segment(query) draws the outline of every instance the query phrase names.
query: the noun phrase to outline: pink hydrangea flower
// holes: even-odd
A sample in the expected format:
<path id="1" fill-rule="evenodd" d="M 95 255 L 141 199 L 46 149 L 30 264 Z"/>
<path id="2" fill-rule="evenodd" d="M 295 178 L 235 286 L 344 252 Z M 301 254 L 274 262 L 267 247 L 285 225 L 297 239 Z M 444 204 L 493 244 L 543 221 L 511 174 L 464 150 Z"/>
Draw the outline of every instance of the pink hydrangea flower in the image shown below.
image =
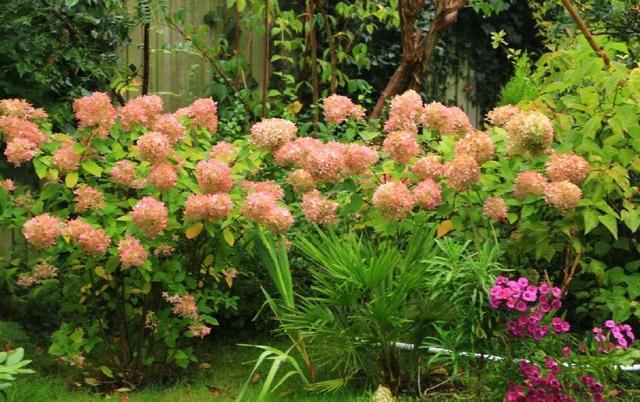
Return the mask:
<path id="1" fill-rule="evenodd" d="M 85 184 L 81 184 L 74 190 L 75 200 L 74 210 L 79 213 L 91 210 L 99 210 L 103 208 L 105 204 L 104 199 L 104 195 L 100 190 L 93 188 Z"/>
<path id="2" fill-rule="evenodd" d="M 177 179 L 177 175 L 176 168 L 171 163 L 165 162 L 152 166 L 148 179 L 149 183 L 153 184 L 159 191 L 164 192 L 168 191 L 176 186 Z"/>
<path id="3" fill-rule="evenodd" d="M 77 242 L 83 252 L 91 256 L 96 257 L 106 252 L 111 242 L 110 238 L 104 230 L 100 228 L 91 228 L 90 230 L 80 233 L 78 237 Z"/>
<path id="4" fill-rule="evenodd" d="M 40 262 L 33 268 L 32 272 L 20 274 L 16 283 L 19 287 L 28 288 L 42 283 L 44 280 L 56 277 L 58 272 L 57 268 L 51 264 L 47 262 Z"/>
<path id="5" fill-rule="evenodd" d="M 253 143 L 259 148 L 270 151 L 274 151 L 286 143 L 294 139 L 297 132 L 297 126 L 289 120 L 277 118 L 272 118 L 270 119 L 264 119 L 251 127 L 251 138 Z"/>
<path id="6" fill-rule="evenodd" d="M 154 238 L 163 232 L 168 222 L 168 213 L 167 209 L 163 203 L 151 197 L 148 196 L 141 199 L 132 209 L 131 216 L 133 224 L 143 233 L 150 238 Z"/>
<path id="7" fill-rule="evenodd" d="M 394 97 L 391 101 L 388 121 L 384 124 L 384 130 L 389 133 L 395 131 L 404 131 L 417 132 L 417 124 L 422 120 L 423 112 L 423 103 L 419 94 L 413 90 L 408 90 L 402 94 Z"/>
<path id="8" fill-rule="evenodd" d="M 52 158 L 52 163 L 55 168 L 62 174 L 64 174 L 75 171 L 78 169 L 81 158 L 81 154 L 75 151 L 74 146 L 74 142 L 68 141 L 63 143 L 59 149 L 53 153 Z"/>
<path id="9" fill-rule="evenodd" d="M 146 250 L 140 241 L 131 235 L 128 235 L 118 243 L 118 255 L 122 265 L 125 268 L 137 267 L 143 264 L 147 259 L 148 255 Z"/>
<path id="10" fill-rule="evenodd" d="M 98 92 L 94 92 L 93 94 L 74 100 L 73 104 L 73 108 L 75 115 L 78 120 L 78 128 L 81 129 L 88 127 L 92 127 L 92 134 L 102 137 L 106 137 L 113 126 L 115 122 L 117 114 L 116 110 L 113 106 L 109 97 L 106 93 Z"/>
<path id="11" fill-rule="evenodd" d="M 312 175 L 307 171 L 303 169 L 297 169 L 288 174 L 287 178 L 287 182 L 293 187 L 294 191 L 300 193 L 304 193 L 311 190 L 315 188 L 316 183 Z"/>
<path id="12" fill-rule="evenodd" d="M 279 148 L 274 153 L 274 159 L 276 163 L 282 166 L 287 166 L 292 164 L 301 167 L 305 165 L 308 156 L 320 151 L 325 146 L 320 140 L 309 137 L 302 137 L 286 143 Z"/>
<path id="13" fill-rule="evenodd" d="M 578 184 L 586 178 L 590 170 L 588 162 L 582 157 L 572 152 L 567 153 L 557 153 L 550 156 L 546 163 L 546 173 L 551 181 L 555 182 L 567 180 L 575 184 Z"/>
<path id="14" fill-rule="evenodd" d="M 170 140 L 162 134 L 157 132 L 148 132 L 137 139 L 136 145 L 141 158 L 154 164 L 163 162 L 174 153 Z"/>
<path id="15" fill-rule="evenodd" d="M 385 139 L 383 143 L 383 151 L 389 154 L 390 159 L 402 164 L 406 164 L 413 158 L 419 155 L 420 151 L 420 146 L 414 133 L 409 131 L 393 131 Z"/>
<path id="16" fill-rule="evenodd" d="M 318 190 L 315 189 L 304 194 L 302 198 L 302 210 L 305 217 L 309 222 L 319 224 L 334 223 L 337 218 L 337 212 L 339 205 L 337 202 L 324 198 Z"/>
<path id="17" fill-rule="evenodd" d="M 169 296 L 165 291 L 162 295 L 165 300 L 174 305 L 172 310 L 173 314 L 187 318 L 198 320 L 200 319 L 198 312 L 197 305 L 195 299 L 192 295 L 188 294 L 182 296 L 178 295 Z"/>
<path id="18" fill-rule="evenodd" d="M 212 147 L 208 158 L 212 159 L 227 163 L 231 162 L 231 161 L 238 151 L 238 147 L 231 143 L 223 141 L 221 141 Z"/>
<path id="19" fill-rule="evenodd" d="M 205 193 L 227 193 L 233 186 L 233 182 L 231 176 L 231 169 L 224 163 L 214 160 L 206 160 L 197 163 L 195 174 L 200 190 Z"/>
<path id="20" fill-rule="evenodd" d="M 347 97 L 334 94 L 328 97 L 323 100 L 323 107 L 325 118 L 330 122 L 336 124 L 341 124 L 349 118 L 351 117 L 360 120 L 364 118 L 365 114 L 364 108 L 353 103 L 352 100 Z"/>
<path id="21" fill-rule="evenodd" d="M 322 147 L 307 155 L 304 168 L 311 173 L 315 180 L 319 182 L 337 183 L 342 179 L 343 175 L 346 171 L 346 159 L 345 155 L 346 145 L 333 141 L 322 146 Z"/>
<path id="22" fill-rule="evenodd" d="M 442 135 L 456 135 L 469 133 L 475 131 L 468 117 L 464 111 L 457 107 L 447 107 L 438 102 L 433 102 L 424 106 L 422 118 L 422 122 L 429 130 L 438 132 Z"/>
<path id="23" fill-rule="evenodd" d="M 28 220 L 23 227 L 23 233 L 27 242 L 35 247 L 42 249 L 46 249 L 55 245 L 58 236 L 60 236 L 64 228 L 64 223 L 60 218 L 44 213 Z"/>
<path id="24" fill-rule="evenodd" d="M 417 160 L 415 164 L 412 166 L 411 171 L 413 173 L 421 180 L 430 179 L 437 180 L 442 176 L 444 167 L 437 156 L 432 155 L 428 155 Z"/>
<path id="25" fill-rule="evenodd" d="M 211 333 L 211 328 L 201 323 L 197 323 L 189 326 L 189 331 L 193 336 L 203 338 Z"/>
<path id="26" fill-rule="evenodd" d="M 151 127 L 157 116 L 161 114 L 163 106 L 162 99 L 156 95 L 143 95 L 129 100 L 119 111 L 122 125 L 125 130 L 129 130 L 138 124 L 148 128 Z"/>
<path id="27" fill-rule="evenodd" d="M 355 144 L 347 144 L 344 151 L 345 155 L 345 166 L 348 175 L 364 174 L 370 166 L 376 163 L 379 157 L 377 152 L 370 147 L 363 145 Z"/>
<path id="28" fill-rule="evenodd" d="M 0 180 L 0 189 L 2 189 L 8 192 L 10 192 L 14 191 L 16 187 L 14 181 L 10 179 L 3 179 L 5 180 Z"/>
<path id="29" fill-rule="evenodd" d="M 249 219 L 263 225 L 269 229 L 279 233 L 286 231 L 293 225 L 294 221 L 292 216 L 287 208 L 278 205 L 277 200 L 270 194 L 262 192 L 253 192 L 246 197 L 241 209 L 242 214 Z"/>
<path id="30" fill-rule="evenodd" d="M 413 188 L 413 194 L 416 204 L 421 207 L 429 210 L 437 208 L 442 203 L 441 188 L 432 178 L 426 178 Z"/>
<path id="31" fill-rule="evenodd" d="M 44 109 L 34 108 L 27 100 L 14 98 L 12 99 L 6 99 L 0 100 L 0 115 L 2 115 L 30 120 L 29 121 L 46 119 L 48 116 Z"/>
<path id="32" fill-rule="evenodd" d="M 470 186 L 478 182 L 480 178 L 480 169 L 478 164 L 474 158 L 466 154 L 460 154 L 455 156 L 455 158 L 444 165 L 443 172 L 446 179 L 447 186 L 457 192 L 462 192 L 468 190 Z"/>
<path id="33" fill-rule="evenodd" d="M 203 220 L 208 221 L 223 219 L 229 216 L 233 208 L 233 204 L 230 195 L 223 193 L 214 194 L 198 195 L 194 194 L 190 195 L 185 203 L 184 210 L 184 217 L 191 221 L 199 221 Z"/>
<path id="34" fill-rule="evenodd" d="M 390 218 L 398 220 L 402 219 L 412 210 L 415 203 L 415 198 L 411 192 L 403 182 L 389 182 L 380 185 L 375 191 L 372 198 L 372 202 L 375 208 L 379 210 L 381 214 Z"/>
<path id="35" fill-rule="evenodd" d="M 517 198 L 523 198 L 529 195 L 533 195 L 540 196 L 544 194 L 544 191 L 547 185 L 547 179 L 541 174 L 534 171 L 525 171 L 519 173 L 514 182 L 514 190 L 513 195 Z"/>
<path id="36" fill-rule="evenodd" d="M 554 134 L 552 123 L 546 116 L 539 112 L 535 111 L 530 111 L 517 114 L 511 118 L 505 128 L 508 134 L 507 141 L 508 151 L 514 155 L 520 155 L 528 152 L 530 155 L 541 155 L 549 152 L 553 140 Z"/>
<path id="37" fill-rule="evenodd" d="M 129 161 L 125 160 L 119 160 L 116 164 L 112 169 L 110 175 L 113 182 L 120 185 L 130 187 L 134 187 L 134 184 L 137 180 L 135 164 Z"/>
<path id="38" fill-rule="evenodd" d="M 504 200 L 505 199 L 499 198 L 491 197 L 486 199 L 483 208 L 484 215 L 489 218 L 500 221 L 501 220 L 506 220 L 508 216 L 508 209 Z"/>
<path id="39" fill-rule="evenodd" d="M 494 146 L 490 136 L 485 133 L 476 131 L 467 134 L 455 144 L 455 151 L 456 155 L 461 154 L 467 154 L 473 157 L 480 165 L 492 159 L 494 155 Z"/>
<path id="40" fill-rule="evenodd" d="M 27 139 L 21 138 L 16 138 L 7 143 L 6 148 L 4 153 L 8 161 L 9 162 L 16 166 L 20 166 L 29 161 L 38 153 L 39 149 L 37 144 Z"/>
<path id="41" fill-rule="evenodd" d="M 564 181 L 550 183 L 545 187 L 544 196 L 545 201 L 548 205 L 558 209 L 563 213 L 566 213 L 577 205 L 582 196 L 582 192 L 580 188 L 571 182 L 566 180 Z"/>
<path id="42" fill-rule="evenodd" d="M 503 106 L 497 107 L 492 110 L 488 113 L 486 118 L 491 124 L 504 127 L 513 117 L 523 112 L 521 108 L 515 105 L 505 105 Z"/>
<path id="43" fill-rule="evenodd" d="M 28 140 L 37 145 L 39 145 L 47 140 L 47 136 L 43 133 L 38 126 L 26 119 L 7 116 L 0 116 L 0 133 L 4 136 L 5 142 L 8 143 L 16 139 L 21 139 Z"/>
<path id="44" fill-rule="evenodd" d="M 252 181 L 245 181 L 242 185 L 242 189 L 248 193 L 259 192 L 267 193 L 275 199 L 280 200 L 284 198 L 284 192 L 281 186 L 276 183 L 277 182 L 271 181 L 254 182 Z"/>
<path id="45" fill-rule="evenodd" d="M 161 114 L 152 122 L 151 127 L 152 130 L 160 133 L 166 137 L 172 145 L 173 145 L 179 142 L 184 138 L 186 131 L 183 125 L 178 121 L 177 117 L 173 114 Z"/>
<path id="46" fill-rule="evenodd" d="M 64 236 L 72 243 L 77 243 L 82 233 L 87 233 L 93 230 L 93 227 L 88 223 L 80 218 L 76 218 L 76 219 L 68 221 L 65 226 L 63 232 Z"/>
<path id="47" fill-rule="evenodd" d="M 186 108 L 181 109 L 176 112 L 176 115 L 181 116 L 186 116 L 190 117 L 194 126 L 207 129 L 211 134 L 215 134 L 218 126 L 217 103 L 211 98 L 202 98 L 195 101 Z"/>

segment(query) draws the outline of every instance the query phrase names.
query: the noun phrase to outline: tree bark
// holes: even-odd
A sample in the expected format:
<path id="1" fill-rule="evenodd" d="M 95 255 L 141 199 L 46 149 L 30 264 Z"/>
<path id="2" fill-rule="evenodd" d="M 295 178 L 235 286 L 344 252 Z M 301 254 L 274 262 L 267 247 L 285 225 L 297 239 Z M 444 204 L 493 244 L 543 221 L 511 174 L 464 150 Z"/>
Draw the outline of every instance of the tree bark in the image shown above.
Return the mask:
<path id="1" fill-rule="evenodd" d="M 608 66 L 610 65 L 610 59 L 608 55 L 599 45 L 589 30 L 586 24 L 575 9 L 572 4 L 570 0 L 561 0 L 563 5 L 572 17 L 587 40 L 594 51 L 602 58 L 605 65 Z"/>
<path id="2" fill-rule="evenodd" d="M 436 8 L 434 17 L 426 34 L 421 28 L 416 27 L 415 23 L 424 4 L 424 0 L 399 0 L 399 5 L 401 36 L 403 51 L 400 63 L 380 95 L 370 116 L 370 121 L 379 118 L 387 100 L 391 97 L 400 93 L 409 88 L 418 88 L 423 76 L 431 63 L 440 34 L 456 21 L 458 10 L 466 5 L 467 0 L 434 0 Z"/>
<path id="3" fill-rule="evenodd" d="M 149 35 L 150 25 L 151 24 L 147 23 L 143 25 L 143 66 L 142 89 L 142 95 L 147 95 L 149 91 L 150 75 L 150 39 Z"/>

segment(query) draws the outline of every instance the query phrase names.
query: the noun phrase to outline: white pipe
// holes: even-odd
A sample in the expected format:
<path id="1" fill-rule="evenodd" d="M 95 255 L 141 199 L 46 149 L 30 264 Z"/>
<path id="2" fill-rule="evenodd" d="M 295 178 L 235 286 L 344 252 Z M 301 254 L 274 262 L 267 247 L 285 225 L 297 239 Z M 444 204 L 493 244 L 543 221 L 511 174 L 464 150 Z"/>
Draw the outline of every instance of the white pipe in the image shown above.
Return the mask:
<path id="1" fill-rule="evenodd" d="M 459 352 L 460 355 L 472 357 L 481 358 L 492 361 L 499 361 L 504 360 L 504 357 L 484 354 L 476 353 L 463 352 Z M 424 349 L 431 354 L 440 353 L 448 355 L 452 354 L 451 350 L 435 347 L 429 347 Z M 414 344 L 398 342 L 393 342 L 392 345 L 399 349 L 406 350 L 414 350 L 415 346 Z M 629 366 L 624 365 L 622 366 L 615 366 L 623 371 L 627 372 L 631 372 L 640 371 L 640 364 L 636 364 Z M 525 359 L 518 359 L 515 361 L 521 361 Z"/>

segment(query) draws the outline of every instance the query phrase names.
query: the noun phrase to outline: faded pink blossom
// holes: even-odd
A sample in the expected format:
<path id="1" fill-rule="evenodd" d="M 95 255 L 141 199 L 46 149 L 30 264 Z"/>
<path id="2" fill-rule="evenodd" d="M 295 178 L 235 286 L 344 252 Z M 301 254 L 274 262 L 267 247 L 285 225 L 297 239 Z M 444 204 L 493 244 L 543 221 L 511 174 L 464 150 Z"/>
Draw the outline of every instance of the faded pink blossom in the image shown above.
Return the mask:
<path id="1" fill-rule="evenodd" d="M 172 145 L 173 145 L 179 142 L 184 138 L 186 130 L 184 126 L 178 121 L 177 117 L 173 114 L 162 114 L 157 117 L 152 123 L 150 128 L 154 131 L 160 133 L 166 137 Z"/>
<path id="2" fill-rule="evenodd" d="M 214 160 L 205 160 L 197 163 L 195 174 L 200 190 L 205 193 L 227 193 L 233 186 L 233 182 L 231 176 L 231 169 L 224 163 Z"/>
<path id="3" fill-rule="evenodd" d="M 541 174 L 537 172 L 529 170 L 530 171 L 524 171 L 519 173 L 514 182 L 514 190 L 513 195 L 517 198 L 523 198 L 529 195 L 534 195 L 539 196 L 543 195 L 547 184 L 546 178 Z"/>
<path id="4" fill-rule="evenodd" d="M 362 174 L 366 172 L 371 166 L 377 162 L 379 157 L 376 151 L 370 147 L 363 145 L 356 144 L 350 143 L 352 144 L 347 144 L 344 152 L 345 156 L 346 174 L 351 175 Z"/>
<path id="5" fill-rule="evenodd" d="M 444 167 L 437 156 L 433 155 L 428 155 L 417 160 L 415 164 L 412 166 L 411 171 L 422 180 L 429 178 L 435 180 L 439 179 L 442 176 Z"/>
<path id="6" fill-rule="evenodd" d="M 413 188 L 413 194 L 416 204 L 421 207 L 429 210 L 437 208 L 442 202 L 441 188 L 432 178 L 426 178 Z"/>
<path id="7" fill-rule="evenodd" d="M 575 184 L 579 184 L 586 178 L 589 173 L 590 169 L 588 162 L 582 157 L 572 152 L 567 153 L 557 153 L 550 156 L 546 163 L 546 173 L 550 180 L 554 182 L 567 180 Z"/>
<path id="8" fill-rule="evenodd" d="M 193 336 L 203 338 L 211 333 L 211 328 L 201 323 L 197 323 L 189 326 L 189 331 Z"/>
<path id="9" fill-rule="evenodd" d="M 278 205 L 277 200 L 270 194 L 262 192 L 253 192 L 246 197 L 241 209 L 242 214 L 247 218 L 265 226 L 266 228 L 280 233 L 289 229 L 294 223 L 293 217 L 287 208 Z"/>
<path id="10" fill-rule="evenodd" d="M 316 184 L 314 179 L 312 175 L 307 171 L 303 169 L 297 169 L 287 175 L 287 181 L 293 188 L 295 192 L 304 193 L 313 189 Z"/>
<path id="11" fill-rule="evenodd" d="M 92 226 L 81 218 L 76 218 L 67 222 L 65 226 L 63 231 L 63 235 L 67 238 L 69 242 L 73 243 L 77 243 L 82 233 L 87 233 L 93 230 Z"/>
<path id="12" fill-rule="evenodd" d="M 23 227 L 23 234 L 28 243 L 37 248 L 46 249 L 55 245 L 58 236 L 60 236 L 64 227 L 63 221 L 59 218 L 51 215 L 47 213 L 43 213 L 28 220 Z"/>
<path id="13" fill-rule="evenodd" d="M 0 189 L 2 189 L 8 192 L 10 192 L 14 191 L 16 187 L 14 181 L 10 179 L 3 179 L 5 180 L 0 180 Z"/>
<path id="14" fill-rule="evenodd" d="M 159 191 L 164 192 L 168 191 L 176 186 L 177 179 L 177 175 L 176 168 L 171 163 L 165 162 L 152 166 L 148 179 L 149 183 L 153 184 Z"/>
<path id="15" fill-rule="evenodd" d="M 419 94 L 413 90 L 408 90 L 402 94 L 394 97 L 391 102 L 388 119 L 384 125 L 384 131 L 390 133 L 396 131 L 404 131 L 417 132 L 417 124 L 421 121 L 423 113 L 423 103 Z"/>
<path id="16" fill-rule="evenodd" d="M 447 186 L 457 192 L 462 192 L 468 190 L 471 185 L 477 183 L 480 178 L 480 169 L 478 164 L 474 158 L 466 154 L 460 154 L 455 156 L 455 158 L 445 164 L 443 172 L 446 179 Z"/>
<path id="17" fill-rule="evenodd" d="M 242 189 L 248 193 L 259 192 L 267 193 L 275 199 L 280 200 L 284 198 L 284 192 L 281 186 L 276 183 L 277 182 L 271 181 L 254 182 L 252 181 L 245 181 L 242 185 Z"/>
<path id="18" fill-rule="evenodd" d="M 56 277 L 58 272 L 57 268 L 48 262 L 39 262 L 33 269 L 30 273 L 24 273 L 19 275 L 16 283 L 19 287 L 28 288 L 42 283 L 44 280 L 49 279 Z"/>
<path id="19" fill-rule="evenodd" d="M 223 141 L 221 141 L 212 147 L 208 158 L 212 159 L 227 163 L 231 162 L 239 150 L 238 147 L 231 143 Z"/>
<path id="20" fill-rule="evenodd" d="M 92 133 L 100 137 L 106 137 L 116 121 L 117 112 L 111 103 L 110 97 L 105 93 L 99 92 L 94 92 L 93 94 L 74 100 L 73 105 L 73 109 L 78 121 L 78 128 L 81 129 L 88 127 L 92 127 Z"/>
<path id="21" fill-rule="evenodd" d="M 101 228 L 91 228 L 90 230 L 80 233 L 78 237 L 77 242 L 83 252 L 91 256 L 96 257 L 106 252 L 111 240 L 105 230 Z"/>
<path id="22" fill-rule="evenodd" d="M 436 131 L 442 135 L 455 135 L 464 134 L 475 131 L 466 113 L 457 107 L 447 107 L 438 102 L 433 102 L 424 106 L 422 118 L 422 122 L 430 131 Z"/>
<path id="23" fill-rule="evenodd" d="M 124 186 L 130 187 L 134 187 L 134 184 L 137 180 L 135 164 L 129 161 L 125 160 L 119 160 L 116 164 L 111 171 L 111 180 L 115 183 Z"/>
<path id="24" fill-rule="evenodd" d="M 30 120 L 29 121 L 46 119 L 48 116 L 45 110 L 40 108 L 34 108 L 27 100 L 14 98 L 12 99 L 6 99 L 0 100 L 0 115 L 2 115 Z"/>
<path id="25" fill-rule="evenodd" d="M 166 136 L 157 132 L 148 132 L 137 139 L 136 145 L 141 158 L 154 164 L 163 162 L 174 153 L 171 143 Z"/>
<path id="26" fill-rule="evenodd" d="M 375 191 L 372 198 L 372 202 L 375 208 L 379 210 L 383 215 L 393 219 L 399 220 L 404 218 L 406 214 L 412 210 L 415 203 L 415 198 L 403 182 L 389 182 L 380 185 Z"/>
<path id="27" fill-rule="evenodd" d="M 157 116 L 161 114 L 163 106 L 162 99 L 156 95 L 146 95 L 142 96 L 139 96 L 128 101 L 119 111 L 119 113 L 122 125 L 125 130 L 129 130 L 135 127 L 135 125 L 139 124 L 145 127 L 150 128 Z"/>
<path id="28" fill-rule="evenodd" d="M 274 152 L 274 159 L 277 164 L 282 166 L 295 165 L 298 167 L 304 166 L 308 156 L 322 149 L 324 145 L 320 140 L 310 137 L 301 137 L 286 143 Z"/>
<path id="29" fill-rule="evenodd" d="M 419 155 L 420 151 L 420 146 L 416 139 L 416 135 L 409 131 L 394 131 L 387 136 L 383 143 L 383 151 L 389 154 L 389 157 L 393 160 L 399 163 L 404 164 L 408 163 L 411 159 Z"/>
<path id="30" fill-rule="evenodd" d="M 148 255 L 141 241 L 130 235 L 126 235 L 118 244 L 118 256 L 123 267 L 126 268 L 137 267 L 141 265 L 147 260 Z"/>
<path id="31" fill-rule="evenodd" d="M 200 319 L 195 299 L 192 295 L 188 294 L 182 296 L 178 295 L 169 296 L 165 291 L 162 295 L 165 300 L 174 305 L 172 310 L 173 314 L 187 318 L 198 320 Z"/>
<path id="32" fill-rule="evenodd" d="M 233 208 L 233 204 L 230 195 L 223 193 L 214 194 L 198 195 L 194 194 L 190 195 L 185 203 L 184 210 L 184 217 L 191 221 L 198 221 L 202 220 L 209 221 L 223 219 L 229 216 Z"/>
<path id="33" fill-rule="evenodd" d="M 509 152 L 513 155 L 520 155 L 526 153 L 533 155 L 541 155 L 549 152 L 550 147 L 553 141 L 554 133 L 552 124 L 548 117 L 537 111 L 530 111 L 517 114 L 510 119 L 505 128 L 508 134 L 507 141 L 507 147 Z"/>
<path id="34" fill-rule="evenodd" d="M 336 124 L 341 124 L 349 118 L 351 117 L 355 119 L 362 120 L 365 116 L 364 108 L 353 103 L 352 100 L 344 96 L 334 94 L 334 95 L 329 96 L 323 100 L 323 107 L 325 118 L 330 122 Z"/>
<path id="35" fill-rule="evenodd" d="M 99 190 L 91 187 L 85 184 L 80 184 L 74 191 L 75 198 L 74 199 L 75 203 L 74 208 L 75 212 L 80 213 L 86 211 L 102 209 L 105 205 L 103 193 Z"/>
<path id="36" fill-rule="evenodd" d="M 201 98 L 194 101 L 191 105 L 176 112 L 176 115 L 181 116 L 186 116 L 190 117 L 194 126 L 207 129 L 212 134 L 216 133 L 218 124 L 217 107 L 217 103 L 211 98 Z"/>
<path id="37" fill-rule="evenodd" d="M 27 139 L 21 138 L 16 138 L 7 143 L 6 148 L 4 153 L 8 161 L 9 162 L 16 166 L 20 166 L 29 161 L 38 153 L 39 149 L 35 143 Z"/>
<path id="38" fill-rule="evenodd" d="M 340 181 L 346 171 L 346 159 L 345 155 L 346 145 L 333 141 L 324 145 L 315 151 L 308 154 L 306 158 L 306 162 L 304 168 L 311 173 L 314 178 L 317 182 L 323 182 L 336 183 Z"/>
<path id="39" fill-rule="evenodd" d="M 0 134 L 4 135 L 4 140 L 8 143 L 16 139 L 21 139 L 28 140 L 37 145 L 39 145 L 47 140 L 47 136 L 42 132 L 38 126 L 26 119 L 7 116 L 0 116 Z"/>
<path id="40" fill-rule="evenodd" d="M 337 212 L 339 205 L 337 202 L 326 199 L 322 195 L 318 190 L 315 189 L 304 194 L 302 198 L 302 209 L 304 216 L 310 222 L 318 224 L 335 223 L 337 216 Z"/>
<path id="41" fill-rule="evenodd" d="M 494 146 L 490 136 L 485 133 L 476 131 L 467 134 L 455 144 L 455 151 L 456 155 L 461 154 L 467 154 L 473 157 L 480 165 L 492 159 L 494 155 Z"/>
<path id="42" fill-rule="evenodd" d="M 544 197 L 545 201 L 548 205 L 558 209 L 563 213 L 566 213 L 577 205 L 581 198 L 582 192 L 580 188 L 568 180 L 557 182 L 552 182 L 547 185 L 544 192 Z"/>
<path id="43" fill-rule="evenodd" d="M 504 127 L 513 117 L 523 112 L 521 108 L 515 105 L 505 105 L 503 106 L 497 107 L 492 110 L 487 114 L 486 118 L 491 124 Z"/>
<path id="44" fill-rule="evenodd" d="M 168 213 L 167 209 L 163 203 L 151 197 L 148 196 L 141 199 L 132 209 L 131 216 L 133 224 L 143 233 L 150 238 L 154 238 L 163 232 L 168 222 Z"/>
<path id="45" fill-rule="evenodd" d="M 504 200 L 505 199 L 499 198 L 491 197 L 486 199 L 483 208 L 484 215 L 489 218 L 500 221 L 501 220 L 506 220 L 508 216 L 508 209 Z"/>
<path id="46" fill-rule="evenodd" d="M 79 165 L 81 158 L 81 154 L 75 151 L 74 145 L 74 141 L 65 141 L 58 150 L 53 153 L 52 158 L 52 163 L 55 168 L 62 174 L 64 174 L 78 170 Z"/>
<path id="47" fill-rule="evenodd" d="M 288 120 L 279 118 L 271 118 L 269 119 L 264 119 L 251 127 L 251 138 L 253 143 L 259 148 L 269 151 L 273 151 L 295 138 L 297 132 L 297 128 L 295 124 Z"/>

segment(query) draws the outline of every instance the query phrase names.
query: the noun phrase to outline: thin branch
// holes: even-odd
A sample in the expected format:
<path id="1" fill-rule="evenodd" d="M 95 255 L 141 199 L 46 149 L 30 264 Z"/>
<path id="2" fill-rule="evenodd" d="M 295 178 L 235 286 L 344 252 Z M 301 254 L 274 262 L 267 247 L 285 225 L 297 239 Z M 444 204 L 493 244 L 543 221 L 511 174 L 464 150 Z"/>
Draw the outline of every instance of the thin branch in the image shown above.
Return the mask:
<path id="1" fill-rule="evenodd" d="M 572 17 L 587 40 L 594 51 L 602 58 L 605 65 L 608 66 L 610 65 L 610 59 L 608 55 L 599 45 L 589 30 L 586 24 L 573 6 L 570 0 L 561 0 L 562 4 Z"/>

